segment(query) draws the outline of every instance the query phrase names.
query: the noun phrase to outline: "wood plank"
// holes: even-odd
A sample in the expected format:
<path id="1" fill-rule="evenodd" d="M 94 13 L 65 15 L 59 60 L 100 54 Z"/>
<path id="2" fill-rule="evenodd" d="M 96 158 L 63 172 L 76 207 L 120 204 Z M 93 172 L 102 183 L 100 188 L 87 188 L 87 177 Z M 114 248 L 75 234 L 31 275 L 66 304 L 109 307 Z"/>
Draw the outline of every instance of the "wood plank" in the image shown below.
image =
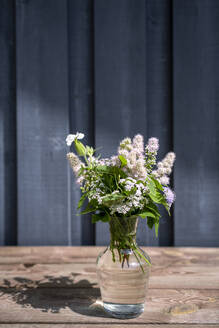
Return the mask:
<path id="1" fill-rule="evenodd" d="M 71 263 L 73 259 L 78 259 L 87 261 L 87 258 L 92 258 L 92 261 L 95 261 L 96 258 L 101 251 L 104 250 L 104 247 L 59 247 L 50 247 L 46 246 L 42 247 L 24 247 L 18 246 L 20 247 L 0 247 L 0 263 L 31 263 L 29 262 L 38 263 Z"/>
<path id="2" fill-rule="evenodd" d="M 17 240 L 17 205 L 16 184 L 17 180 L 16 175 L 16 68 L 15 51 L 16 47 L 15 42 L 15 10 L 14 1 L 1 0 L 0 17 L 0 90 L 0 205 L 0 245 L 15 245 Z"/>
<path id="3" fill-rule="evenodd" d="M 149 328 L 209 328 L 207 327 L 219 328 L 219 325 L 205 324 L 204 325 L 200 324 L 194 324 L 196 325 L 190 324 L 188 325 L 186 324 L 145 324 L 143 323 L 144 327 Z M 58 328 L 92 328 L 97 327 L 97 324 L 76 324 L 72 323 L 74 324 L 58 324 Z M 0 328 L 8 328 L 6 327 L 15 328 L 24 328 L 33 327 L 33 325 L 31 324 L 14 324 L 8 323 L 10 324 L 4 323 L 6 324 L 0 324 Z M 127 323 L 121 324 L 112 323 L 107 323 L 101 322 L 101 327 L 109 328 L 113 327 L 114 328 L 127 328 Z M 35 324 L 34 322 L 34 328 L 51 328 L 53 327 L 57 324 L 54 322 L 55 323 L 47 324 Z M 137 328 L 142 327 L 142 326 L 139 322 L 139 324 L 131 324 L 131 328 Z"/>
<path id="4" fill-rule="evenodd" d="M 219 115 L 218 109 L 219 97 L 219 67 L 218 63 L 219 57 L 219 1 L 187 1 L 175 0 L 173 4 L 173 45 L 174 67 L 174 149 L 177 155 L 174 177 L 175 190 L 177 196 L 175 206 L 175 246 L 219 246 L 219 223 L 218 216 L 219 204 L 218 200 L 219 196 L 218 188 L 219 180 L 218 169 L 219 165 L 218 146 L 218 137 Z"/>
<path id="5" fill-rule="evenodd" d="M 102 323 L 104 319 L 104 323 L 121 323 L 120 320 L 110 318 L 103 313 L 101 303 L 96 301 L 99 297 L 99 289 L 95 288 L 80 289 L 62 288 L 55 289 L 49 288 L 28 288 L 24 289 L 2 288 L 0 296 L 0 322 L 4 323 L 8 322 L 13 323 L 54 323 Z M 187 290 L 183 289 L 174 290 L 168 289 L 162 290 L 150 288 L 146 302 L 145 312 L 138 319 L 125 320 L 122 322 L 135 323 L 151 323 L 158 324 L 166 323 L 215 324 L 219 324 L 219 291 L 207 290 Z"/>
<path id="6" fill-rule="evenodd" d="M 95 108 L 96 148 L 100 147 L 100 152 L 104 158 L 117 153 L 118 144 L 120 140 L 128 136 L 133 137 L 136 133 L 146 134 L 147 121 L 146 120 L 146 109 L 145 86 L 146 80 L 145 67 L 145 0 L 134 1 L 130 0 L 113 0 L 109 1 L 105 0 L 97 0 L 94 2 L 95 48 Z M 96 245 L 104 245 L 109 243 L 109 232 L 108 225 L 101 222 L 96 224 Z M 139 225 L 138 234 L 138 239 L 147 243 L 146 236 L 146 227 L 145 222 L 141 221 Z"/>
<path id="7" fill-rule="evenodd" d="M 19 281 L 15 278 L 20 277 L 30 280 L 31 285 L 38 281 L 47 286 L 49 276 L 58 279 L 60 277 L 67 277 L 72 279 L 72 275 L 77 282 L 85 278 L 93 283 L 97 282 L 95 273 L 96 269 L 95 263 L 97 254 L 104 248 L 98 247 L 21 247 L 17 248 L 12 247 L 0 248 L 0 282 L 8 281 L 13 286 L 19 286 Z M 150 288 L 181 288 L 214 289 L 219 287 L 219 249 L 191 248 L 193 249 L 181 248 L 176 249 L 168 248 L 146 248 L 152 259 L 152 272 L 150 282 Z M 66 285 L 61 283 L 60 287 Z"/>
<path id="8" fill-rule="evenodd" d="M 68 185 L 70 169 L 66 159 L 66 150 L 65 139 L 69 129 L 68 96 L 67 37 L 67 6 L 66 1 L 52 0 L 40 1 L 16 1 L 16 25 L 17 47 L 17 117 L 18 171 L 18 245 L 64 245 L 70 243 L 70 217 L 68 191 Z"/>
<path id="9" fill-rule="evenodd" d="M 69 55 L 68 59 L 69 69 L 69 97 L 70 119 L 70 129 L 71 133 L 75 133 L 77 131 L 82 131 L 85 135 L 85 143 L 94 147 L 94 94 L 93 90 L 94 86 L 93 75 L 94 71 L 93 52 L 93 0 L 75 0 L 73 1 L 68 1 L 68 35 Z M 80 198 L 80 189 L 73 179 L 73 173 L 70 178 L 71 190 L 71 198 L 72 202 L 71 211 L 72 222 L 71 227 L 71 236 L 73 245 L 90 245 L 94 244 L 94 235 L 95 225 L 92 224 L 90 215 L 77 216 L 76 213 L 81 212 L 77 210 L 77 204 Z"/>
<path id="10" fill-rule="evenodd" d="M 82 287 L 87 287 L 82 283 L 85 279 L 92 283 L 97 284 L 96 269 L 95 262 L 79 263 L 74 262 L 67 264 L 36 264 L 32 263 L 22 264 L 16 264 L 0 265 L 0 285 L 5 287 L 9 285 L 12 287 L 25 287 L 39 285 L 42 287 L 62 287 L 67 288 L 72 284 L 77 282 Z M 166 266 L 152 266 L 151 275 L 149 284 L 150 288 L 156 288 L 163 289 L 167 288 L 200 289 L 219 289 L 219 266 L 209 265 L 207 267 L 202 265 L 192 265 L 188 263 L 184 265 L 177 263 Z"/>
<path id="11" fill-rule="evenodd" d="M 162 159 L 168 151 L 172 150 L 172 84 L 171 77 L 172 55 L 171 42 L 172 38 L 171 33 L 171 1 L 169 0 L 164 1 L 158 0 L 148 0 L 146 3 L 146 18 L 145 22 L 146 32 L 146 54 L 145 58 L 146 64 L 146 86 L 147 124 L 147 137 L 155 137 L 159 138 L 160 148 L 158 155 L 158 160 Z M 160 246 L 167 246 L 173 245 L 173 217 L 169 217 L 165 210 L 161 209 L 161 216 L 159 231 L 159 239 L 157 240 Z M 156 237 L 153 230 L 147 229 L 147 239 L 142 239 L 142 244 L 149 245 L 155 245 Z"/>
<path id="12" fill-rule="evenodd" d="M 78 262 L 78 263 L 87 262 L 94 262 L 99 253 L 105 249 L 105 247 L 57 247 L 23 247 L 0 247 L 0 264 L 31 263 L 51 263 L 55 264 Z M 188 264 L 193 265 L 199 264 L 208 265 L 219 265 L 219 248 L 194 248 L 196 247 L 189 248 L 183 247 L 185 248 L 157 247 L 142 247 L 151 257 L 153 265 L 167 266 L 179 263 L 183 266 Z"/>
<path id="13" fill-rule="evenodd" d="M 42 247 L 7 247 L 0 249 L 0 260 L 6 258 L 8 263 L 0 264 L 0 323 L 25 323 L 60 324 L 71 323 L 78 326 L 102 324 L 114 325 L 121 325 L 121 321 L 107 317 L 103 312 L 100 300 L 100 291 L 97 284 L 95 269 L 95 257 L 102 247 Z M 144 314 L 138 318 L 126 321 L 124 323 L 145 325 L 146 323 L 156 325 L 169 324 L 173 327 L 181 324 L 185 327 L 194 325 L 198 328 L 201 323 L 205 328 L 208 324 L 215 325 L 219 324 L 219 283 L 218 279 L 219 257 L 219 249 L 203 248 L 147 248 L 148 252 L 152 252 L 155 263 L 152 268 L 150 287 L 146 301 L 146 308 Z M 22 263 L 22 259 L 35 260 L 37 263 Z M 45 259 L 52 259 L 52 263 L 46 264 Z M 17 258 L 21 263 L 11 263 Z M 64 261 L 59 264 L 57 262 L 60 258 Z M 89 254 L 87 262 L 83 262 Z"/>

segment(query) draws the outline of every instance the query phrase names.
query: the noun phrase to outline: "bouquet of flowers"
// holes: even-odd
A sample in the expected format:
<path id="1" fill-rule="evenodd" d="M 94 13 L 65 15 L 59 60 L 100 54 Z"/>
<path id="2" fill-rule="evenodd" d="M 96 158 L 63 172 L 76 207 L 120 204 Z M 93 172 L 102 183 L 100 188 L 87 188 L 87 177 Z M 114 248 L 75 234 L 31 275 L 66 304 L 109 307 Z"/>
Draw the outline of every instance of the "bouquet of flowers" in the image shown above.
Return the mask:
<path id="1" fill-rule="evenodd" d="M 77 153 L 69 152 L 67 156 L 82 192 L 78 205 L 79 210 L 87 199 L 87 207 L 80 214 L 92 213 L 92 222 L 102 221 L 110 223 L 111 241 L 110 247 L 114 259 L 114 249 L 117 249 L 120 255 L 122 249 L 130 249 L 135 250 L 138 255 L 143 257 L 137 248 L 134 236 L 133 237 L 135 221 L 130 219 L 139 217 L 146 219 L 147 225 L 151 229 L 155 227 L 156 236 L 158 233 L 160 214 L 158 205 L 163 205 L 169 214 L 170 208 L 175 199 L 175 195 L 169 186 L 169 179 L 175 159 L 175 153 L 169 152 L 162 161 L 156 163 L 156 158 L 159 147 L 159 140 L 156 138 L 150 138 L 144 148 L 143 135 L 138 134 L 132 139 L 126 138 L 120 142 L 117 155 L 107 158 L 102 158 L 99 156 L 95 156 L 96 151 L 91 147 L 83 144 L 80 140 L 84 138 L 84 133 L 78 133 L 67 135 L 66 142 L 69 147 L 73 142 Z"/>

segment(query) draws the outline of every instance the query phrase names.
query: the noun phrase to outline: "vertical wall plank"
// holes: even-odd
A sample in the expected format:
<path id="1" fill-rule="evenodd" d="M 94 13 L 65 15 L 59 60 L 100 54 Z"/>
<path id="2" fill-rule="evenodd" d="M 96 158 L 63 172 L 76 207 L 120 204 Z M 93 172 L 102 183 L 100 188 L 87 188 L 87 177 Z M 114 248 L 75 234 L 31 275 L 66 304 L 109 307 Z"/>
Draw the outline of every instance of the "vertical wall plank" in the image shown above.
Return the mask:
<path id="1" fill-rule="evenodd" d="M 16 214 L 17 204 L 16 199 L 17 195 L 16 176 L 16 95 L 15 48 L 15 14 L 14 1 L 10 0 L 1 0 L 0 21 L 0 94 L 0 245 L 12 245 L 16 244 L 17 236 L 17 225 Z"/>
<path id="2" fill-rule="evenodd" d="M 93 12 L 93 0 L 68 0 L 68 20 L 69 54 L 69 104 L 71 121 L 70 122 L 70 129 L 72 133 L 79 131 L 84 133 L 85 137 L 84 141 L 89 145 L 94 146 L 94 125 L 93 82 Z M 72 216 L 72 242 L 75 246 L 77 244 L 90 245 L 94 244 L 94 230 L 95 226 L 91 222 L 91 215 L 76 216 L 77 210 L 77 204 L 80 197 L 80 188 L 72 182 L 73 175 L 71 175 L 71 183 L 73 187 L 72 194 L 72 207 L 73 211 Z"/>
<path id="3" fill-rule="evenodd" d="M 219 144 L 219 113 L 218 109 L 219 103 L 219 19 L 219 2 L 215 0 L 209 1 L 196 0 L 192 1 L 185 1 L 175 0 L 174 5 L 174 82 L 174 147 L 177 154 L 177 158 L 174 181 L 177 198 L 175 209 L 175 245 L 202 246 L 219 246 L 219 239 L 218 235 L 219 227 L 218 215 L 219 183 L 219 176 L 218 172 L 219 164 L 218 148 Z"/>
<path id="4" fill-rule="evenodd" d="M 68 164 L 66 160 L 66 154 L 65 137 L 69 130 L 68 109 L 68 84 L 67 61 L 67 1 L 51 0 L 46 1 L 40 0 L 26 1 L 16 0 L 17 60 L 17 129 L 18 163 L 18 245 L 62 245 L 70 243 L 70 216 L 68 196 Z"/>
<path id="5" fill-rule="evenodd" d="M 101 0 L 95 0 L 95 10 L 94 14 L 95 20 L 95 105 L 96 148 L 101 147 L 100 153 L 105 157 L 117 153 L 118 141 L 127 136 L 134 136 L 134 134 L 139 133 L 146 135 L 147 123 L 146 117 L 145 80 L 146 76 L 145 71 L 145 0 L 134 1 L 130 0 L 113 0 L 109 1 Z M 109 241 L 108 224 L 97 223 L 96 234 L 96 242 L 98 245 L 107 244 Z M 146 224 L 142 220 L 139 226 L 139 240 L 141 244 L 146 243 Z"/>
<path id="6" fill-rule="evenodd" d="M 159 138 L 160 148 L 158 155 L 158 160 L 162 159 L 168 151 L 172 150 L 172 76 L 172 53 L 171 44 L 172 40 L 171 11 L 171 1 L 155 0 L 146 0 L 146 7 L 146 77 L 147 81 L 146 86 L 147 116 L 147 134 L 149 138 L 153 136 Z M 160 221 L 159 238 L 157 241 L 154 232 L 149 231 L 147 238 L 150 245 L 154 245 L 159 242 L 159 246 L 168 246 L 173 244 L 173 217 L 169 217 L 165 210 L 161 209 L 162 216 Z"/>

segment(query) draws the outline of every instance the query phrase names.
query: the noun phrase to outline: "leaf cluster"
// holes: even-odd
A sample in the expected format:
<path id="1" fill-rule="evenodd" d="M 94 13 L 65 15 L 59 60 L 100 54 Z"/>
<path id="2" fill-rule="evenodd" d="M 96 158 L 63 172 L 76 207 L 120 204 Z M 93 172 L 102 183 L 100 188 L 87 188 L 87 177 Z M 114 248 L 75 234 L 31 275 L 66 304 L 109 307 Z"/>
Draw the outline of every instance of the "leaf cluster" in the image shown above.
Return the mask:
<path id="1" fill-rule="evenodd" d="M 149 197 L 149 201 L 144 211 L 140 213 L 139 214 L 140 217 L 144 219 L 147 218 L 147 224 L 150 229 L 152 229 L 154 225 L 155 227 L 155 231 L 157 237 L 158 235 L 159 222 L 160 216 L 161 216 L 158 208 L 157 205 L 163 205 L 170 215 L 168 205 L 164 196 L 163 191 L 163 187 L 155 178 L 151 177 L 150 176 L 150 180 L 148 182 L 148 186 L 150 191 L 148 195 Z"/>
<path id="2" fill-rule="evenodd" d="M 111 217 L 109 207 L 114 204 L 119 204 L 135 193 L 136 190 L 126 190 L 120 183 L 120 179 L 129 178 L 123 169 L 127 165 L 127 161 L 125 157 L 121 155 L 118 156 L 120 163 L 120 167 L 107 165 L 90 164 L 87 157 L 92 157 L 94 151 L 92 147 L 84 146 L 81 142 L 76 139 L 75 142 L 75 148 L 79 156 L 83 156 L 87 164 L 88 165 L 81 168 L 79 175 L 84 175 L 86 179 L 85 186 L 81 187 L 82 195 L 78 203 L 78 210 L 82 207 L 86 199 L 90 200 L 84 210 L 80 214 L 92 213 L 92 222 L 95 223 L 99 221 L 105 222 L 109 222 Z M 169 208 L 164 196 L 163 190 L 163 186 L 149 173 L 146 181 L 136 181 L 136 183 L 142 183 L 149 188 L 149 192 L 145 196 L 145 203 L 143 209 L 138 209 L 128 214 L 131 215 L 139 216 L 143 219 L 147 219 L 147 226 L 151 229 L 155 226 L 156 237 L 158 234 L 160 215 L 158 205 L 163 205 L 169 214 Z M 101 204 L 94 198 L 97 189 L 100 189 L 104 186 L 103 194 L 101 198 Z"/>

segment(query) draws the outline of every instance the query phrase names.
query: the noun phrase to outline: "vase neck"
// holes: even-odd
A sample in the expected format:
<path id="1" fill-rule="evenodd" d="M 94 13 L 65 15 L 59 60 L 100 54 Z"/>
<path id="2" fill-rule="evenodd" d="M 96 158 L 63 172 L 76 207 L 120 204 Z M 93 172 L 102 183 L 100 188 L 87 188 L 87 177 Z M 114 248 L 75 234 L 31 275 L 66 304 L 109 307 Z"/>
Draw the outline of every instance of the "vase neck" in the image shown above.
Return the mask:
<path id="1" fill-rule="evenodd" d="M 109 223 L 110 226 L 111 244 L 114 248 L 125 249 L 130 249 L 132 245 L 136 243 L 136 235 L 138 220 L 138 218 L 134 216 L 130 216 L 132 217 L 111 217 L 111 219 Z"/>

